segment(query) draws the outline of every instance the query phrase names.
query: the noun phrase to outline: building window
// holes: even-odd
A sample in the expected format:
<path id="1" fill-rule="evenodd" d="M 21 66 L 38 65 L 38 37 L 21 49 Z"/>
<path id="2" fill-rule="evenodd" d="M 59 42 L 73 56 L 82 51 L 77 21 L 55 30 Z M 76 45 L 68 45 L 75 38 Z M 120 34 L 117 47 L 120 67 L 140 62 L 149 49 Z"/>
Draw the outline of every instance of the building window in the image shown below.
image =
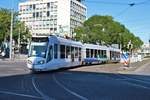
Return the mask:
<path id="1" fill-rule="evenodd" d="M 33 18 L 35 18 L 35 13 L 33 13 Z"/>
<path id="2" fill-rule="evenodd" d="M 39 17 L 39 12 L 36 12 L 36 17 Z"/>
<path id="3" fill-rule="evenodd" d="M 50 3 L 47 3 L 47 8 L 50 8 Z"/>
<path id="4" fill-rule="evenodd" d="M 54 30 L 52 29 L 54 28 L 50 28 L 50 31 Z"/>
<path id="5" fill-rule="evenodd" d="M 40 12 L 40 17 L 42 17 L 42 12 Z"/>
<path id="6" fill-rule="evenodd" d="M 36 9 L 36 5 L 34 3 L 33 5 L 33 9 Z"/>
<path id="7" fill-rule="evenodd" d="M 32 5 L 30 5 L 30 9 L 32 9 Z"/>
<path id="8" fill-rule="evenodd" d="M 54 31 L 57 31 L 57 28 L 54 28 Z"/>
<path id="9" fill-rule="evenodd" d="M 50 15 L 50 12 L 48 10 L 47 12 L 47 17 L 51 16 Z"/>
<path id="10" fill-rule="evenodd" d="M 51 5 L 54 5 L 54 2 L 51 2 Z"/>

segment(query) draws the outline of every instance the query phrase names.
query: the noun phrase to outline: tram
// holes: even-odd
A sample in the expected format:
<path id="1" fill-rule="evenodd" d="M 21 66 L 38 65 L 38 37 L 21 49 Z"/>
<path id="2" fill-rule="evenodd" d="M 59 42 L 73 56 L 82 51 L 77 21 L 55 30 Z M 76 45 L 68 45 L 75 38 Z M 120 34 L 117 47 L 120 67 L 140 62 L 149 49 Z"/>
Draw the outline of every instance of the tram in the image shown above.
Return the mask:
<path id="1" fill-rule="evenodd" d="M 67 67 L 72 67 L 89 64 L 96 64 L 105 63 L 109 61 L 113 61 L 118 62 L 120 61 L 120 49 L 118 49 L 110 47 L 97 45 L 89 44 L 84 44 L 80 42 L 71 40 L 72 39 L 66 39 L 61 37 L 53 36 L 48 36 L 50 37 L 42 38 L 33 38 L 30 44 L 29 48 L 29 52 L 27 62 L 27 67 L 33 71 L 45 71 L 54 70 Z"/>

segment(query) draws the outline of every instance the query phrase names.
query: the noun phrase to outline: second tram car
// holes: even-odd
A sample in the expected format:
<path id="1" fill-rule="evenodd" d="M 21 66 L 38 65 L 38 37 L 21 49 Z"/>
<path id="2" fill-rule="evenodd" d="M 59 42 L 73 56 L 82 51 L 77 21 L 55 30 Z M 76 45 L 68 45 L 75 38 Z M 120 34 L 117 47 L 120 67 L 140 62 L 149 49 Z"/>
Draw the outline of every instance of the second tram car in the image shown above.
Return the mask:
<path id="1" fill-rule="evenodd" d="M 71 67 L 88 64 L 97 64 L 106 62 L 110 61 L 115 62 L 119 62 L 120 60 L 120 49 L 116 49 L 111 47 L 97 45 L 89 44 L 84 44 L 80 42 L 74 41 L 69 39 L 65 39 L 60 37 L 54 36 L 50 36 L 46 38 L 33 38 L 30 44 L 29 48 L 29 52 L 27 62 L 27 67 L 33 71 L 45 71 L 58 69 L 66 67 Z"/>

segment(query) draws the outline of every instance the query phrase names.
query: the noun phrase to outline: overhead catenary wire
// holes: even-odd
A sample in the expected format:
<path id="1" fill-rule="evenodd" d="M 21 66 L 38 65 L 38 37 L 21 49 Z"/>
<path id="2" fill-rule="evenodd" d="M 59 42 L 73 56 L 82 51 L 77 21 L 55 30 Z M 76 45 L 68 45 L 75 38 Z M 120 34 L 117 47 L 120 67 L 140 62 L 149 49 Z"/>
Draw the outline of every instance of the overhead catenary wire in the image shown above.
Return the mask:
<path id="1" fill-rule="evenodd" d="M 128 3 L 115 2 L 112 2 L 108 1 L 110 2 L 106 1 L 98 1 L 90 0 L 92 1 L 88 0 L 84 0 L 85 3 L 90 3 L 101 4 L 105 4 L 118 5 L 128 5 Z"/>
<path id="2" fill-rule="evenodd" d="M 105 1 L 97 0 L 98 1 L 94 0 L 82 0 L 86 3 L 92 3 L 101 4 L 105 4 L 118 5 L 127 5 L 132 6 L 137 5 L 148 4 L 146 3 L 150 2 L 150 0 L 146 0 L 141 2 L 134 2 L 130 3 L 118 2 Z"/>
<path id="3" fill-rule="evenodd" d="M 116 18 L 120 16 L 129 10 L 132 6 L 128 6 L 128 7 L 124 9 L 118 13 L 114 16 Z"/>
<path id="4" fill-rule="evenodd" d="M 132 3 L 128 2 L 130 3 L 120 2 L 116 2 L 108 1 L 96 0 L 98 1 L 94 0 L 85 0 L 85 3 L 89 4 L 87 3 L 92 4 L 101 4 L 105 5 L 103 4 L 107 5 L 122 6 L 128 6 L 125 8 L 113 17 L 115 17 L 115 18 L 119 17 L 125 13 L 129 10 L 131 9 L 129 8 L 133 8 L 134 6 L 134 8 L 138 6 L 142 6 L 145 5 L 143 6 L 148 5 L 150 4 L 150 0 L 144 0 L 141 2 L 130 2 Z M 132 29 L 135 30 L 135 29 L 138 30 L 144 27 L 150 27 L 146 25 L 141 25 L 141 23 L 139 28 L 139 26 Z M 134 23 L 136 21 L 134 18 Z M 145 33 L 147 32 L 142 32 Z M 150 35 L 149 38 L 150 40 Z"/>
<path id="5" fill-rule="evenodd" d="M 84 0 L 84 2 L 89 3 L 101 4 L 105 4 L 118 5 L 127 5 L 128 7 L 122 10 L 122 11 L 115 15 L 115 18 L 120 16 L 126 12 L 132 7 L 137 5 L 141 5 L 146 4 L 149 2 L 150 2 L 150 0 L 146 0 L 141 2 L 134 2 L 130 3 L 118 2 L 102 1 L 98 0 L 100 1 L 92 0 Z"/>

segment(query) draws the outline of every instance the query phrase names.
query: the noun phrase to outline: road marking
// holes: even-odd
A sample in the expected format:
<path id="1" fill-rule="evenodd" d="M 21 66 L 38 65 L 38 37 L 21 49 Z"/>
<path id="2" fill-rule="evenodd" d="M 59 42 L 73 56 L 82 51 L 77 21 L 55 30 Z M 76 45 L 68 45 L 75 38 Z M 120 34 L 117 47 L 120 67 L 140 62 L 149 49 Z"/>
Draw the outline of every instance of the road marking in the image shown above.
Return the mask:
<path id="1" fill-rule="evenodd" d="M 67 88 L 57 80 L 54 74 L 52 75 L 54 76 L 52 76 L 54 80 L 56 83 L 57 84 L 62 88 L 71 94 L 81 99 L 82 100 L 89 100 L 87 98 L 82 96 L 71 90 L 70 90 Z"/>
<path id="2" fill-rule="evenodd" d="M 142 88 L 147 89 L 149 90 L 150 88 L 149 87 L 145 87 L 145 86 L 134 83 L 133 83 L 126 81 L 125 80 L 126 83 L 133 86 Z"/>
<path id="3" fill-rule="evenodd" d="M 59 72 L 59 74 L 69 75 L 73 75 L 72 74 L 71 72 Z"/>
<path id="4" fill-rule="evenodd" d="M 1 94 L 4 94 L 13 95 L 26 97 L 38 99 L 43 99 L 41 97 L 33 96 L 34 95 L 21 94 L 12 92 L 6 91 L 0 91 Z"/>
<path id="5" fill-rule="evenodd" d="M 138 82 L 147 83 L 145 84 L 150 84 L 150 82 L 145 81 L 140 79 L 134 78 L 129 77 L 118 74 L 118 76 L 122 77 L 128 80 L 134 80 Z"/>
<path id="6" fill-rule="evenodd" d="M 52 98 L 50 98 L 50 97 L 46 95 L 37 88 L 35 80 L 35 77 L 32 77 L 32 83 L 36 91 L 41 95 L 44 100 L 56 100 Z"/>
<path id="7" fill-rule="evenodd" d="M 124 79 L 128 80 L 128 81 L 124 81 L 127 83 L 134 86 L 142 88 L 149 89 L 150 91 L 150 87 L 149 87 L 139 84 L 128 82 L 129 81 L 132 80 L 144 83 L 146 83 L 150 84 L 150 82 L 146 82 L 138 79 L 132 78 L 127 77 L 119 74 L 114 74 L 117 75 L 124 78 Z"/>

